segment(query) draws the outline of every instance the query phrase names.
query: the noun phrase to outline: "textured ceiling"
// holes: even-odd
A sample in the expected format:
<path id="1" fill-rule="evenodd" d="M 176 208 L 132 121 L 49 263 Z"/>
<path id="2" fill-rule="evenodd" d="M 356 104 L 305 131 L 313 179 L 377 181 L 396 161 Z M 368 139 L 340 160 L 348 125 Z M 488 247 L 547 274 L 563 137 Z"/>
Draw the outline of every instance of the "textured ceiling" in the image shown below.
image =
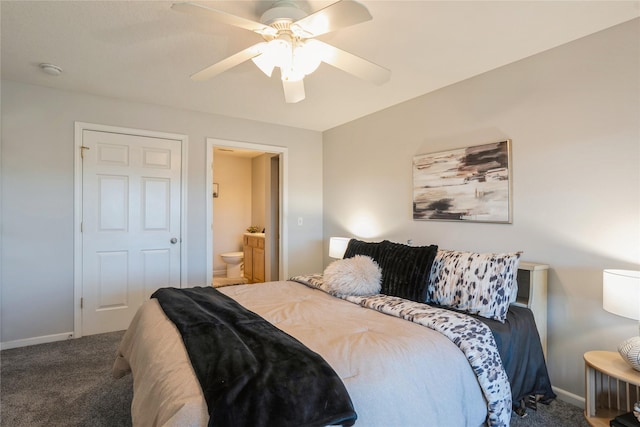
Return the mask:
<path id="1" fill-rule="evenodd" d="M 325 64 L 305 79 L 306 99 L 296 104 L 285 104 L 278 72 L 268 79 L 250 60 L 206 82 L 191 82 L 190 75 L 261 40 L 258 35 L 246 30 L 214 23 L 209 18 L 174 12 L 167 1 L 0 1 L 1 26 L 1 71 L 3 79 L 130 100 L 322 131 L 429 92 L 637 17 L 640 13 L 640 1 L 363 1 L 374 19 L 318 38 L 388 68 L 392 71 L 391 80 L 379 87 Z M 271 1 L 236 1 L 232 2 L 196 2 L 256 21 Z M 47 61 L 63 68 L 63 75 L 56 77 L 46 75 L 37 66 Z M 329 5 L 332 1 L 297 2 L 309 13 Z"/>

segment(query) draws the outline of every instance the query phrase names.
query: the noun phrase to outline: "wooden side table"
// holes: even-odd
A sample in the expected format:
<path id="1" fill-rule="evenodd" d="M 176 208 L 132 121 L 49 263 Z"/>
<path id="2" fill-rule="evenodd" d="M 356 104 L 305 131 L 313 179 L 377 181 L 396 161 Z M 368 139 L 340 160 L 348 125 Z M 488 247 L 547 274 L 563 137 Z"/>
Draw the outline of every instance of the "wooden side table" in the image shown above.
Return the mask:
<path id="1" fill-rule="evenodd" d="M 623 413 L 632 411 L 634 403 L 640 400 L 640 372 L 635 370 L 628 365 L 617 352 L 605 351 L 590 351 L 584 354 L 585 368 L 585 417 L 591 426 L 608 427 L 611 419 Z"/>

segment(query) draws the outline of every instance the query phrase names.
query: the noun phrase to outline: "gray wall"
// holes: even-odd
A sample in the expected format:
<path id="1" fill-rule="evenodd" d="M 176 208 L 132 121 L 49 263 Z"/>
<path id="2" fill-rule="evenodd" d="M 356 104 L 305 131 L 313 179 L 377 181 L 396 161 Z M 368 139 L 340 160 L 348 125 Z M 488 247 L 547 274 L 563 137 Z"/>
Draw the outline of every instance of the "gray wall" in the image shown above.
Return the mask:
<path id="1" fill-rule="evenodd" d="M 2 81 L 2 172 L 2 229 L 0 342 L 7 342 L 72 332 L 74 323 L 73 259 L 74 165 L 74 121 L 183 134 L 189 135 L 187 209 L 187 283 L 193 285 L 207 283 L 205 252 L 206 237 L 205 196 L 205 138 L 209 137 L 288 147 L 289 165 L 288 245 L 290 255 L 289 274 L 299 274 L 322 269 L 322 135 L 317 132 L 192 112 L 62 91 L 7 81 Z M 304 218 L 303 226 L 296 225 L 299 216 Z"/>
<path id="2" fill-rule="evenodd" d="M 620 341 L 637 334 L 637 322 L 609 314 L 602 309 L 601 278 L 603 268 L 640 269 L 640 66 L 639 19 L 487 73 L 333 129 L 324 133 L 324 227 L 325 247 L 330 236 L 356 236 L 376 240 L 385 238 L 403 242 L 412 238 L 415 244 L 438 244 L 441 248 L 499 252 L 523 250 L 525 260 L 549 264 L 549 367 L 552 383 L 573 398 L 584 395 L 582 353 L 595 349 L 615 350 Z M 513 225 L 412 221 L 412 156 L 507 139 L 513 140 Z M 325 265 L 330 261 L 324 248 Z"/>

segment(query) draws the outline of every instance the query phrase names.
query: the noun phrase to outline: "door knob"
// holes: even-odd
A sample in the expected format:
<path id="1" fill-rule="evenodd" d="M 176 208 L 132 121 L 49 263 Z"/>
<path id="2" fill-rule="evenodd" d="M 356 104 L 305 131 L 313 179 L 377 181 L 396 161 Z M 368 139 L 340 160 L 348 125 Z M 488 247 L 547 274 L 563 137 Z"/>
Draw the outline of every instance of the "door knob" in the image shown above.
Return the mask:
<path id="1" fill-rule="evenodd" d="M 173 237 L 172 239 L 171 237 L 170 243 L 172 244 L 176 244 L 178 240 L 177 238 Z"/>

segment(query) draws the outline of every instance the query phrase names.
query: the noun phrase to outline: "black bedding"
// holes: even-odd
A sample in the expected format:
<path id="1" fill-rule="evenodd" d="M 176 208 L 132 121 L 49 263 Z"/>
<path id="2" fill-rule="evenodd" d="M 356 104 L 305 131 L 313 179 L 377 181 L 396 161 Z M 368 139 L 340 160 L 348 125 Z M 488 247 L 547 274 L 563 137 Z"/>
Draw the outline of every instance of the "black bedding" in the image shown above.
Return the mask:
<path id="1" fill-rule="evenodd" d="M 533 315 L 529 308 L 511 305 L 509 309 L 505 323 L 474 315 L 474 317 L 487 325 L 492 331 L 506 372 L 511 386 L 513 404 L 516 409 L 521 408 L 530 395 L 535 395 L 542 403 L 548 403 L 557 396 L 552 390 L 548 374 L 541 343 Z"/>
<path id="2" fill-rule="evenodd" d="M 181 334 L 196 375 L 201 385 L 210 415 L 209 426 L 296 426 L 353 425 L 357 417 L 350 398 L 341 380 L 333 370 L 319 355 L 257 315 L 211 287 L 182 289 L 162 288 L 151 296 L 157 299 L 168 318 L 173 321 Z"/>
<path id="3" fill-rule="evenodd" d="M 513 408 L 518 414 L 522 415 L 531 395 L 538 401 L 547 404 L 557 397 L 553 392 L 538 331 L 532 311 L 525 307 L 510 305 L 506 319 L 504 323 L 477 315 L 464 313 L 484 323 L 491 329 L 506 373 L 508 377 L 511 388 Z M 434 306 L 458 312 L 448 307 L 442 307 L 435 305 Z"/>

